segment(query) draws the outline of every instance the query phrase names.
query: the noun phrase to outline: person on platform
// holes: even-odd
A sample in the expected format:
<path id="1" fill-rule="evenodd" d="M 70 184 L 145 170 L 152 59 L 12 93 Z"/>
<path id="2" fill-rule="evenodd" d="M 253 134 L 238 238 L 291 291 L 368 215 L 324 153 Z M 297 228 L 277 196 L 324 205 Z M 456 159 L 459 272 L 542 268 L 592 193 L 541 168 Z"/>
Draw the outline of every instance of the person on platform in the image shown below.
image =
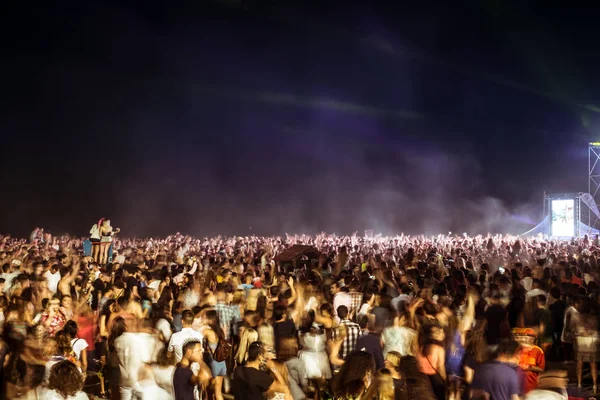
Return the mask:
<path id="1" fill-rule="evenodd" d="M 111 245 L 113 241 L 113 237 L 120 232 L 120 228 L 113 230 L 110 219 L 101 219 L 98 224 L 99 228 L 100 238 L 100 254 L 98 262 L 101 265 L 105 265 L 109 260 L 109 252 Z"/>

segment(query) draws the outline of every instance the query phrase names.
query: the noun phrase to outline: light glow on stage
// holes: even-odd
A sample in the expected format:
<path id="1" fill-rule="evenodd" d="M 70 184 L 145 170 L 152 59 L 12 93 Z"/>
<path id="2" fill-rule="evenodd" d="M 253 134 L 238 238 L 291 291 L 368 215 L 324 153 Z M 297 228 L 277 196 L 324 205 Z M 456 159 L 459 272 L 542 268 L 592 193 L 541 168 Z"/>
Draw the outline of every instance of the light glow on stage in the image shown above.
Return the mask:
<path id="1" fill-rule="evenodd" d="M 575 199 L 564 199 L 562 200 L 552 200 L 551 204 L 552 220 L 552 236 L 557 237 L 575 237 Z"/>

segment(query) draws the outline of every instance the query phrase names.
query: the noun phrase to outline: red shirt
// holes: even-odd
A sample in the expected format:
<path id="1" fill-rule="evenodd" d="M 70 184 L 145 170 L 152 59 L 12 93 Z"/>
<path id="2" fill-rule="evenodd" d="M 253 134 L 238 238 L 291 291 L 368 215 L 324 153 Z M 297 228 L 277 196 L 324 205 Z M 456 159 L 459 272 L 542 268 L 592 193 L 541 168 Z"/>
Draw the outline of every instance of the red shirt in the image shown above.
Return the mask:
<path id="1" fill-rule="evenodd" d="M 95 350 L 94 324 L 93 319 L 88 318 L 84 316 L 79 316 L 76 321 L 78 326 L 78 332 L 77 334 L 79 338 L 86 340 L 88 346 L 87 350 L 91 351 Z"/>
<path id="2" fill-rule="evenodd" d="M 569 282 L 573 284 L 580 285 L 578 286 L 583 286 L 583 280 L 579 278 L 578 277 L 573 275 L 570 281 L 565 279 L 562 279 L 562 282 Z"/>
<path id="3" fill-rule="evenodd" d="M 545 358 L 543 350 L 537 346 L 523 346 L 520 353 L 519 367 L 523 370 L 523 394 L 525 394 L 537 387 L 540 373 L 529 370 L 529 367 L 535 367 L 545 370 Z"/>

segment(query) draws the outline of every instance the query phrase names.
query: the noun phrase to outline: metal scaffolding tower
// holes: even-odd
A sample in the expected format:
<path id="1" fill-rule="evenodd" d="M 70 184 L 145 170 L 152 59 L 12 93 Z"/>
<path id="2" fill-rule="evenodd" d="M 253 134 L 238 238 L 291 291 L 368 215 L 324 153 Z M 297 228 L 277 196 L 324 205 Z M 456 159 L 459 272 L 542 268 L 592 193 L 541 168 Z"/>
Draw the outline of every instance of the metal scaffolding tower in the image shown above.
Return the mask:
<path id="1" fill-rule="evenodd" d="M 588 161 L 588 191 L 594 200 L 598 204 L 600 189 L 600 142 L 589 142 Z M 592 220 L 592 212 L 588 207 L 588 224 L 591 229 L 595 229 L 599 219 L 594 215 Z"/>

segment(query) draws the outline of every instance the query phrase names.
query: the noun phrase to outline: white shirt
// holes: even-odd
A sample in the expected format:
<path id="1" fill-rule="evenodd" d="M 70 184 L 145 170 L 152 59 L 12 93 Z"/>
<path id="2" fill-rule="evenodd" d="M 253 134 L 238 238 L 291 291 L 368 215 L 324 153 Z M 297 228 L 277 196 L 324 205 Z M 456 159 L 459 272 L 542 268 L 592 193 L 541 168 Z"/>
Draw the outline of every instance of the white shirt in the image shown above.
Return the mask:
<path id="1" fill-rule="evenodd" d="M 57 291 L 57 287 L 60 281 L 61 277 L 59 271 L 55 272 L 57 273 L 52 274 L 50 270 L 44 274 L 45 277 L 48 281 L 48 288 L 51 293 L 55 294 Z"/>
<path id="2" fill-rule="evenodd" d="M 344 305 L 348 308 L 349 312 L 352 308 L 352 299 L 349 293 L 341 292 L 339 292 L 335 294 L 333 302 L 334 310 L 333 310 L 336 322 L 340 323 L 340 319 L 337 315 L 337 308 L 342 305 Z"/>
<path id="3" fill-rule="evenodd" d="M 159 387 L 164 390 L 172 396 L 174 396 L 173 391 L 174 393 L 173 386 L 173 377 L 175 369 L 175 366 L 162 367 L 154 365 L 156 366 L 152 366 L 152 372 L 154 376 L 154 380 Z"/>
<path id="4" fill-rule="evenodd" d="M 168 321 L 163 318 L 162 318 L 157 321 L 156 325 L 156 329 L 162 334 L 163 338 L 163 340 L 167 342 L 170 340 L 172 333 L 171 326 Z"/>
<path id="5" fill-rule="evenodd" d="M 368 303 L 363 303 L 361 306 L 360 310 L 358 312 L 358 317 L 360 317 L 363 315 L 367 315 L 371 307 Z"/>
<path id="6" fill-rule="evenodd" d="M 149 380 L 145 380 L 138 383 L 137 387 L 141 400 L 172 400 L 174 397 L 169 393 L 158 386 L 154 381 Z"/>
<path id="7" fill-rule="evenodd" d="M 5 281 L 4 294 L 8 294 L 12 286 L 13 280 L 18 276 L 20 272 L 18 271 L 14 271 L 16 272 L 8 273 L 4 273 L 0 276 L 5 279 Z"/>
<path id="8" fill-rule="evenodd" d="M 530 392 L 526 395 L 525 400 L 567 400 L 568 396 L 565 392 L 564 396 L 554 391 L 537 389 Z"/>
<path id="9" fill-rule="evenodd" d="M 141 368 L 147 363 L 151 363 L 155 361 L 161 344 L 151 335 L 147 333 L 125 332 L 115 340 L 115 345 L 118 355 L 122 381 L 123 386 L 128 387 L 132 387 L 138 380 L 138 374 Z"/>
<path id="10" fill-rule="evenodd" d="M 579 313 L 572 305 L 565 311 L 563 324 L 563 330 L 561 334 L 561 341 L 564 343 L 573 343 L 573 339 L 574 329 L 573 330 L 574 321 Z M 568 325 L 567 322 L 568 316 L 570 316 L 570 320 Z"/>
<path id="11" fill-rule="evenodd" d="M 100 231 L 97 224 L 94 224 L 91 229 L 89 233 L 90 233 L 90 238 L 93 239 L 100 239 Z"/>
<path id="12" fill-rule="evenodd" d="M 533 298 L 538 296 L 543 295 L 547 297 L 547 293 L 544 291 L 540 289 L 534 289 L 526 293 L 526 301 L 527 303 L 531 301 Z"/>
<path id="13" fill-rule="evenodd" d="M 80 359 L 80 355 L 82 351 L 83 351 L 89 347 L 89 345 L 85 339 L 77 338 L 71 340 L 71 346 L 77 358 Z"/>
<path id="14" fill-rule="evenodd" d="M 65 398 L 60 394 L 54 390 L 48 390 L 43 398 L 43 399 L 48 400 L 89 400 L 89 398 L 87 394 L 81 390 L 76 393 L 75 396 L 69 396 Z"/>
<path id="15" fill-rule="evenodd" d="M 412 300 L 412 296 L 407 294 L 401 294 L 391 300 L 391 306 L 392 306 L 394 310 L 399 311 L 398 308 L 399 304 L 403 301 L 407 303 L 407 306 Z"/>
<path id="16" fill-rule="evenodd" d="M 158 292 L 161 282 L 160 280 L 154 280 L 148 284 L 148 287 L 153 289 Z"/>
<path id="17" fill-rule="evenodd" d="M 190 327 L 184 327 L 181 331 L 173 334 L 171 336 L 168 347 L 168 352 L 175 353 L 176 361 L 180 362 L 183 356 L 183 345 L 192 340 L 196 340 L 202 343 L 203 339 L 203 335 Z"/>

